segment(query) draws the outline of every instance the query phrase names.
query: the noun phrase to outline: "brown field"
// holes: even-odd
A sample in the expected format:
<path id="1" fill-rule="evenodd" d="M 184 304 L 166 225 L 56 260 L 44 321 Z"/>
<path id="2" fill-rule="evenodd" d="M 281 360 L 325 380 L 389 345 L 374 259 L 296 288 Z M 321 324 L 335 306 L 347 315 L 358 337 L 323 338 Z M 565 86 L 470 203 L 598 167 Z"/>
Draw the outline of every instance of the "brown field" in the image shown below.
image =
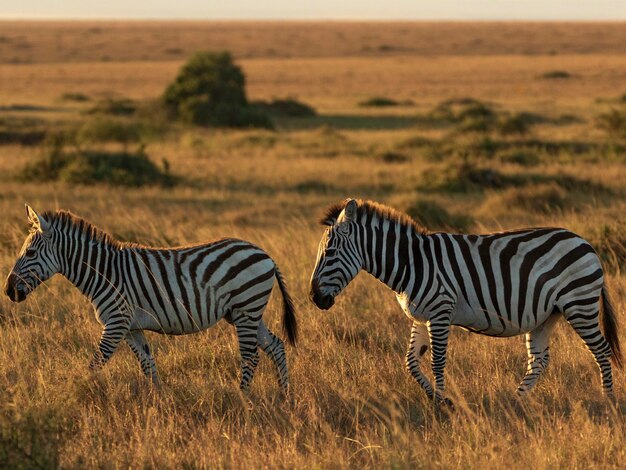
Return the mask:
<path id="1" fill-rule="evenodd" d="M 225 324 L 186 338 L 149 335 L 165 388 L 159 393 L 150 389 L 129 349 L 123 345 L 103 371 L 90 375 L 87 366 L 101 331 L 89 303 L 63 279 L 55 277 L 19 306 L 0 298 L 0 394 L 0 465 L 29 467 L 208 467 L 583 468 L 620 468 L 626 460 L 625 372 L 615 370 L 616 398 L 612 403 L 601 396 L 597 366 L 580 340 L 565 323 L 558 326 L 552 342 L 551 366 L 529 398 L 517 400 L 514 391 L 525 370 L 526 354 L 522 338 L 492 339 L 457 330 L 451 338 L 446 373 L 448 392 L 458 408 L 454 414 L 436 411 L 403 367 L 411 327 L 390 291 L 362 273 L 328 313 L 317 310 L 307 299 L 308 282 L 322 229 L 315 224 L 326 205 L 349 196 L 375 199 L 428 220 L 447 211 L 448 223 L 475 232 L 541 225 L 565 226 L 588 238 L 606 260 L 609 282 L 622 325 L 626 325 L 624 279 L 620 271 L 626 252 L 626 144 L 598 128 L 596 117 L 613 109 L 626 111 L 626 24 L 620 23 L 312 23 L 0 22 L 0 130 L 80 125 L 95 118 L 83 112 L 105 97 L 128 97 L 142 104 L 159 96 L 191 51 L 210 48 L 231 49 L 246 73 L 248 95 L 251 100 L 292 97 L 316 107 L 316 117 L 277 119 L 275 131 L 203 129 L 173 125 L 144 143 L 152 161 L 167 160 L 179 183 L 172 188 L 136 188 L 30 181 L 19 177 L 23 168 L 46 154 L 46 145 L 0 144 L 0 274 L 8 273 L 27 230 L 23 202 L 40 209 L 68 208 L 121 238 L 155 245 L 177 245 L 226 236 L 243 237 L 267 249 L 285 274 L 298 309 L 301 339 L 298 349 L 287 348 L 293 395 L 281 401 L 270 361 L 263 357 L 252 386 L 251 406 L 238 390 L 239 365 L 234 330 Z M 482 100 L 497 113 L 528 112 L 540 117 L 526 134 L 462 133 L 430 112 L 444 100 L 467 97 Z M 413 103 L 389 108 L 364 108 L 357 104 L 375 95 Z M 265 318 L 279 332 L 280 304 L 274 297 Z M 569 72 L 571 78 L 548 79 L 543 74 L 557 70 Z M 61 100 L 66 93 L 85 94 L 88 102 Z M 463 165 L 478 171 L 464 180 Z M 436 208 L 425 215 L 419 207 Z"/>

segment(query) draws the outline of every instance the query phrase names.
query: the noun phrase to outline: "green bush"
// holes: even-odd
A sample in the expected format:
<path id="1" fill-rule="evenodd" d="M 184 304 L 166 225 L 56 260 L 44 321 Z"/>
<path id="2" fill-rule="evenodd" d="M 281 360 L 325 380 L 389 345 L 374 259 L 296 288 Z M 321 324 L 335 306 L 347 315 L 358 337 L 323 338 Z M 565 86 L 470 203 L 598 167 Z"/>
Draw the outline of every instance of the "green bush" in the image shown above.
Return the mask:
<path id="1" fill-rule="evenodd" d="M 449 230 L 465 232 L 472 226 L 473 220 L 471 216 L 450 213 L 444 208 L 435 202 L 426 200 L 418 200 L 410 207 L 406 211 L 409 215 L 419 223 L 429 229 L 436 230 Z"/>
<path id="2" fill-rule="evenodd" d="M 91 143 L 115 142 L 126 146 L 132 143 L 140 142 L 145 132 L 144 126 L 140 123 L 136 121 L 130 121 L 100 117 L 94 119 L 86 122 L 77 130 L 77 141 L 80 143 L 92 142 Z"/>
<path id="3" fill-rule="evenodd" d="M 399 106 L 401 103 L 389 98 L 383 97 L 373 97 L 366 100 L 359 102 L 358 105 L 362 107 L 384 107 Z"/>
<path id="4" fill-rule="evenodd" d="M 165 159 L 161 168 L 152 162 L 142 148 L 133 153 L 125 152 L 81 151 L 65 152 L 62 141 L 58 140 L 51 145 L 47 154 L 39 161 L 25 167 L 20 175 L 23 180 L 56 181 L 63 181 L 74 184 L 85 184 L 104 183 L 115 186 L 132 186 L 137 187 L 147 185 L 171 186 L 176 182 L 169 171 L 169 164 Z"/>
<path id="5" fill-rule="evenodd" d="M 234 63 L 231 56 L 228 52 L 215 53 L 198 52 L 184 65 L 174 82 L 167 87 L 163 96 L 163 103 L 173 117 L 187 123 L 205 126 L 228 127 L 252 127 L 273 128 L 272 123 L 269 117 L 260 110 L 250 107 L 245 94 L 245 78 L 241 68 Z"/>

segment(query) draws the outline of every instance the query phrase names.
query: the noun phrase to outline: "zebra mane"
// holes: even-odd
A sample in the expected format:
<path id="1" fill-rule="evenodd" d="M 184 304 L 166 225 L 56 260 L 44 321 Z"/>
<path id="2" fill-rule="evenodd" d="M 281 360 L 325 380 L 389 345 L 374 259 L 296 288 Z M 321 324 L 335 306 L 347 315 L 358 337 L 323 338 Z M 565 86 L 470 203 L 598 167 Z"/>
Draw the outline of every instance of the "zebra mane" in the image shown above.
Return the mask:
<path id="1" fill-rule="evenodd" d="M 88 240 L 96 242 L 101 242 L 116 248 L 122 248 L 130 246 L 136 246 L 136 244 L 121 241 L 114 238 L 113 236 L 84 219 L 75 215 L 69 211 L 62 210 L 56 211 L 44 211 L 41 215 L 44 219 L 50 223 L 51 227 L 59 229 L 75 228 L 86 236 Z"/>
<path id="2" fill-rule="evenodd" d="M 380 219 L 388 220 L 397 223 L 401 225 L 410 227 L 420 234 L 426 234 L 430 233 L 427 229 L 419 224 L 407 214 L 385 205 L 369 200 L 356 199 L 357 205 L 357 219 L 366 214 L 370 214 L 375 216 Z M 321 225 L 330 226 L 334 224 L 345 207 L 348 200 L 342 202 L 333 204 L 327 208 L 325 214 L 320 221 Z"/>

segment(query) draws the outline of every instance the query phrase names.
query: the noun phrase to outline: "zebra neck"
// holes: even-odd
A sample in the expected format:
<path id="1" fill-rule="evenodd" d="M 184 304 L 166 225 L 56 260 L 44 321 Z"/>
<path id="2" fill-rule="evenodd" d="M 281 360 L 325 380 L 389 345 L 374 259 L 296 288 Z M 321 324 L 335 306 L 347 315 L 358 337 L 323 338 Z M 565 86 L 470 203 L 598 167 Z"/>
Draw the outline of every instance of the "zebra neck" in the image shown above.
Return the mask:
<path id="1" fill-rule="evenodd" d="M 382 220 L 365 231 L 361 237 L 361 248 L 364 262 L 363 268 L 394 291 L 400 293 L 405 291 L 416 265 L 418 259 L 422 259 L 422 252 L 424 248 L 423 240 L 425 236 L 416 232 L 413 228 L 386 220 Z"/>
<path id="2" fill-rule="evenodd" d="M 118 250 L 104 242 L 79 237 L 79 239 L 67 243 L 65 261 L 61 263 L 62 267 L 61 273 L 88 298 L 93 301 L 114 289 L 113 284 L 115 278 L 114 274 Z"/>

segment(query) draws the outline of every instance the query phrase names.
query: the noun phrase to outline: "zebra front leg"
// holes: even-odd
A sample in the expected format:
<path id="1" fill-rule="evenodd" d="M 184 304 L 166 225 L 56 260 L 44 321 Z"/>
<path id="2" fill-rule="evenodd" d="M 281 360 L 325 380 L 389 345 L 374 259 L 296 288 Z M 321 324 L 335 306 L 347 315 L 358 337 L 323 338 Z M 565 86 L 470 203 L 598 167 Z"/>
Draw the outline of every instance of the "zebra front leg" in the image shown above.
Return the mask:
<path id="1" fill-rule="evenodd" d="M 445 390 L 444 377 L 444 371 L 446 363 L 447 346 L 450 329 L 450 314 L 441 314 L 428 321 L 427 325 L 431 349 L 431 364 L 432 370 L 435 380 L 435 400 L 444 402 L 449 405 L 453 403 L 448 399 L 444 399 L 443 395 Z"/>
<path id="2" fill-rule="evenodd" d="M 421 371 L 420 364 L 422 358 L 428 349 L 429 338 L 427 329 L 425 325 L 414 322 L 412 326 L 410 341 L 405 360 L 406 368 L 412 376 L 424 390 L 429 398 L 434 398 L 434 392 L 431 384 Z"/>
<path id="3" fill-rule="evenodd" d="M 118 315 L 111 315 L 104 327 L 100 340 L 98 348 L 94 354 L 89 366 L 91 370 L 97 370 L 103 367 L 117 349 L 121 341 L 128 333 L 130 325 L 130 318 L 120 314 Z"/>
<path id="4" fill-rule="evenodd" d="M 289 382 L 287 362 L 283 341 L 271 332 L 264 324 L 262 320 L 261 320 L 258 327 L 257 335 L 258 343 L 261 348 L 272 360 L 277 370 L 278 383 L 285 394 L 288 394 L 289 390 Z"/>
<path id="5" fill-rule="evenodd" d="M 152 384 L 158 387 L 160 386 L 160 381 L 158 376 L 154 357 L 153 357 L 148 343 L 145 337 L 143 330 L 133 330 L 128 332 L 125 338 L 127 343 L 139 362 L 145 376 L 151 379 Z"/>
<path id="6" fill-rule="evenodd" d="M 240 389 L 247 394 L 257 366 L 259 361 L 257 331 L 260 318 L 254 318 L 241 314 L 238 318 L 233 319 L 237 332 L 238 339 L 241 358 L 241 365 L 242 373 L 240 385 Z"/>
<path id="7" fill-rule="evenodd" d="M 517 390 L 520 395 L 524 394 L 534 387 L 537 381 L 549 363 L 549 339 L 559 315 L 552 315 L 543 324 L 526 334 L 526 343 L 528 358 L 527 371 Z"/>

